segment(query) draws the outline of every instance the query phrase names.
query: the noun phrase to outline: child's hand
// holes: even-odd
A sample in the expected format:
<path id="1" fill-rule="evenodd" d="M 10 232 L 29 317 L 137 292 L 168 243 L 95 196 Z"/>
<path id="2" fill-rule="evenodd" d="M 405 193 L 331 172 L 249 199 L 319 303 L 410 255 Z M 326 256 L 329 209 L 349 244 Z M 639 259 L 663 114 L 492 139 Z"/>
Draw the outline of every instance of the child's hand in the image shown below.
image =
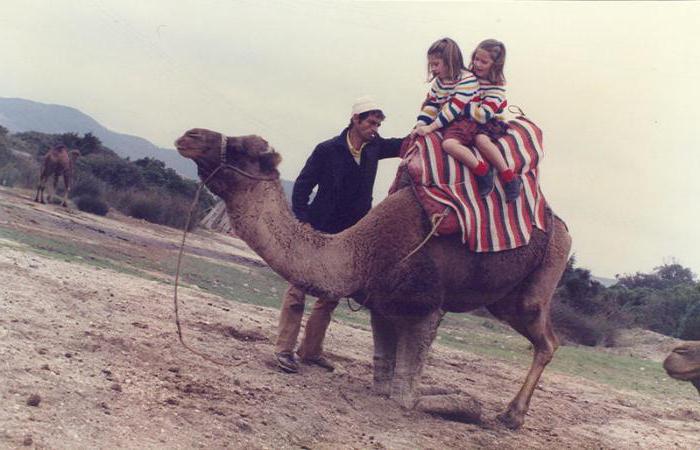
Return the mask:
<path id="1" fill-rule="evenodd" d="M 422 125 L 420 126 L 415 127 L 411 134 L 411 137 L 420 136 L 424 136 L 428 134 L 434 130 L 428 125 Z"/>

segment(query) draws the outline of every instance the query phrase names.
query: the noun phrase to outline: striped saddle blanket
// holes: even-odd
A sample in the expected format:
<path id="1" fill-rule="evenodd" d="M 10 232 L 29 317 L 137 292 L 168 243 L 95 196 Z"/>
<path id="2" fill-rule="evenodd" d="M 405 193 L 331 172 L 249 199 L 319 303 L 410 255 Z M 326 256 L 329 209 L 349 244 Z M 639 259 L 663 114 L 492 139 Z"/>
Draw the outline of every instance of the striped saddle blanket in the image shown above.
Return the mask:
<path id="1" fill-rule="evenodd" d="M 403 162 L 398 171 L 407 170 L 414 184 L 418 198 L 427 213 L 434 220 L 439 213 L 447 213 L 437 230 L 440 235 L 456 233 L 461 229 L 462 241 L 473 252 L 496 252 L 515 248 L 528 244 L 533 226 L 546 231 L 545 218 L 546 202 L 538 183 L 538 163 L 543 158 L 542 131 L 533 123 L 521 115 L 507 121 L 509 126 L 506 134 L 495 143 L 514 172 L 522 177 L 523 187 L 519 198 L 510 203 L 506 203 L 503 185 L 496 175 L 494 190 L 485 198 L 479 197 L 475 178 L 468 169 L 442 150 L 441 145 L 442 136 L 436 132 L 416 140 L 414 145 L 402 149 Z M 476 158 L 483 160 L 479 153 L 472 147 Z"/>

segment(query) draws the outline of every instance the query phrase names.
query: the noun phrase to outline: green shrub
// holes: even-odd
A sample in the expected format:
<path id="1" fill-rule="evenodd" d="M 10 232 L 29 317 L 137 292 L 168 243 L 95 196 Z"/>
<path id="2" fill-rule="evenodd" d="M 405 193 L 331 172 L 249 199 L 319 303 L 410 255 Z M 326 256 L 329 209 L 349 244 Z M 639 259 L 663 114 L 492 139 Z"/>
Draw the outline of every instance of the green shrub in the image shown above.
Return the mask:
<path id="1" fill-rule="evenodd" d="M 129 205 L 126 212 L 129 216 L 155 223 L 161 223 L 160 216 L 161 218 L 161 213 L 162 205 L 152 199 L 146 198 L 143 196 L 137 196 Z"/>
<path id="2" fill-rule="evenodd" d="M 14 157 L 7 164 L 0 166 L 0 185 L 12 187 L 35 188 L 38 182 L 39 174 L 39 166 L 35 161 L 26 158 Z"/>
<path id="3" fill-rule="evenodd" d="M 610 346 L 614 345 L 619 325 L 602 315 L 592 316 L 587 315 L 560 301 L 555 301 L 552 305 L 552 319 L 554 328 L 557 335 L 565 341 L 567 341 L 588 346 L 592 346 L 601 345 Z"/>
<path id="4" fill-rule="evenodd" d="M 109 206 L 107 204 L 103 199 L 98 196 L 83 195 L 78 197 L 74 198 L 74 201 L 79 210 L 102 216 L 105 216 L 109 210 Z"/>
<path id="5" fill-rule="evenodd" d="M 700 340 L 700 301 L 690 307 L 688 311 L 682 319 L 679 329 L 678 337 L 685 340 Z"/>
<path id="6" fill-rule="evenodd" d="M 101 197 L 103 193 L 103 183 L 93 176 L 88 174 L 81 174 L 80 179 L 71 189 L 70 197 L 73 198 L 88 196 L 89 197 Z"/>

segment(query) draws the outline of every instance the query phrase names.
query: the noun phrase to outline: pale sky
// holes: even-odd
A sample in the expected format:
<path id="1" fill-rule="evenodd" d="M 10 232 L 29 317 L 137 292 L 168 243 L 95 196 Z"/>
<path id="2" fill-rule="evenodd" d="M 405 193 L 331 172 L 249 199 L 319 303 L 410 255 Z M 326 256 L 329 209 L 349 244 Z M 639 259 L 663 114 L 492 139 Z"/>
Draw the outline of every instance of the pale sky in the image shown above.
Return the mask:
<path id="1" fill-rule="evenodd" d="M 260 134 L 285 157 L 280 169 L 283 177 L 294 180 L 316 143 L 337 135 L 348 122 L 353 98 L 371 93 L 382 104 L 387 117 L 380 132 L 386 137 L 403 136 L 410 130 L 426 90 L 425 78 L 426 50 L 437 39 L 448 35 L 459 43 L 467 59 L 478 42 L 489 37 L 504 41 L 507 48 L 506 72 L 509 103 L 518 105 L 543 129 L 545 145 L 541 184 L 550 206 L 569 224 L 578 264 L 599 276 L 651 271 L 654 267 L 674 260 L 700 273 L 700 238 L 696 236 L 700 214 L 700 135 L 696 130 L 700 120 L 700 33 L 697 29 L 699 2 L 480 2 L 440 3 L 226 0 L 3 0 L 0 21 L 0 95 L 75 107 L 114 131 L 137 135 L 169 149 L 178 136 L 191 127 L 207 127 L 231 135 Z M 382 162 L 375 190 L 375 203 L 385 196 L 399 161 Z"/>

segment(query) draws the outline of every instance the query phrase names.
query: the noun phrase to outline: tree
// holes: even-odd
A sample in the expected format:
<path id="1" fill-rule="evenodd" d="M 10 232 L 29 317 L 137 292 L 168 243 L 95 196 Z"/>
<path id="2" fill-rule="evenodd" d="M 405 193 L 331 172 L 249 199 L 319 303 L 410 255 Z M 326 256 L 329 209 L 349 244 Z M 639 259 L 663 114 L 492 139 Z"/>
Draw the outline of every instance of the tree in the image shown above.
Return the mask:
<path id="1" fill-rule="evenodd" d="M 89 154 L 97 152 L 100 148 L 102 144 L 99 138 L 95 137 L 91 132 L 87 132 L 80 141 L 80 145 L 79 148 L 83 156 L 89 155 Z"/>
<path id="2" fill-rule="evenodd" d="M 694 284 L 695 274 L 689 269 L 677 263 L 673 263 L 655 267 L 653 273 L 647 274 L 638 272 L 633 275 L 616 276 L 619 285 L 630 289 L 641 288 L 647 288 L 661 290 L 671 288 L 675 286 L 687 284 Z"/>

